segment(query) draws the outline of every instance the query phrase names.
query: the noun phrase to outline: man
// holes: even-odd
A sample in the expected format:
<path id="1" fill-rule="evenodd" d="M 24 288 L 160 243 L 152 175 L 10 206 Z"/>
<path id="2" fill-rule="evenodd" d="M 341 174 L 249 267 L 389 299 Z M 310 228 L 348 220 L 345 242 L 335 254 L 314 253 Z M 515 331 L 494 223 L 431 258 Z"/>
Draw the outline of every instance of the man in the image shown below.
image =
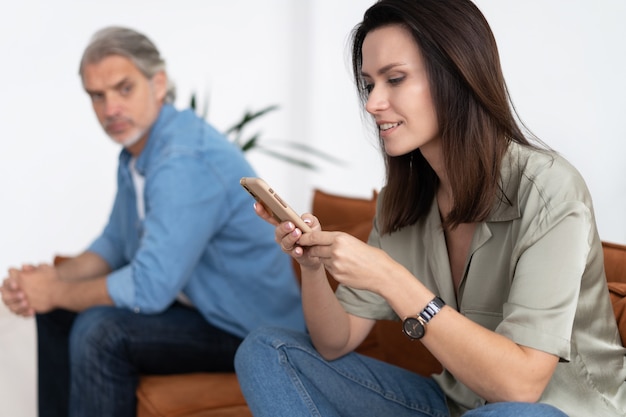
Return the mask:
<path id="1" fill-rule="evenodd" d="M 255 175 L 238 148 L 189 110 L 180 112 L 170 104 L 174 98 L 160 53 L 152 42 L 143 35 L 127 28 L 109 27 L 96 33 L 82 56 L 79 73 L 97 117 L 107 134 L 124 148 L 119 156 L 118 188 L 109 221 L 101 235 L 82 254 L 59 265 L 42 265 L 11 269 L 2 286 L 2 299 L 14 313 L 25 316 L 36 314 L 39 358 L 39 416 L 134 416 L 136 411 L 135 391 L 139 374 L 163 374 L 208 371 L 233 371 L 233 354 L 244 336 L 255 327 L 267 324 L 304 330 L 298 287 L 289 261 L 275 244 L 273 228 L 255 215 L 249 195 L 238 185 L 240 177 Z"/>

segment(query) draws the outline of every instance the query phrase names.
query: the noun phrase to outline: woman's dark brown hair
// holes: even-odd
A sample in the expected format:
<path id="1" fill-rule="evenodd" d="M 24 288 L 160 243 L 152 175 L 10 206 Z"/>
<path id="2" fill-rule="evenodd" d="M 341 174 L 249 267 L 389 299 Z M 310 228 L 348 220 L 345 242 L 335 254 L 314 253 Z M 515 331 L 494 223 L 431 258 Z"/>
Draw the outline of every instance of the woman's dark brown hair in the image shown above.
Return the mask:
<path id="1" fill-rule="evenodd" d="M 488 215 L 497 197 L 505 200 L 499 183 L 502 160 L 511 141 L 530 145 L 516 121 L 501 69 L 496 42 L 487 21 L 475 5 L 470 0 L 380 0 L 366 11 L 362 22 L 355 28 L 352 38 L 352 55 L 353 71 L 363 105 L 367 100 L 367 92 L 362 88 L 362 46 L 367 33 L 383 26 L 398 24 L 407 29 L 415 40 L 427 68 L 432 96 L 438 121 L 446 168 L 452 189 L 454 203 L 451 211 L 443 221 L 444 227 L 454 227 L 462 223 L 483 221 Z M 431 207 L 438 185 L 438 178 L 418 149 L 408 154 L 394 157 L 384 154 L 387 180 L 379 215 L 381 233 L 390 233 L 421 220 Z"/>

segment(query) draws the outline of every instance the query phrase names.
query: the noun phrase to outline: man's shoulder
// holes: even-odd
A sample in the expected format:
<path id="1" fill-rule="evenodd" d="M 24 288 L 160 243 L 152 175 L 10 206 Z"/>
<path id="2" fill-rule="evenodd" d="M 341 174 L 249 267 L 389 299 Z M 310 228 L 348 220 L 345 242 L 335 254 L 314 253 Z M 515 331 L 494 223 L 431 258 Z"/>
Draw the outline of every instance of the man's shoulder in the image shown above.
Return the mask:
<path id="1" fill-rule="evenodd" d="M 191 109 L 179 110 L 170 105 L 162 110 L 162 114 L 154 126 L 149 138 L 150 147 L 154 153 L 162 156 L 167 155 L 183 154 L 203 152 L 210 152 L 214 153 L 222 151 L 232 152 L 234 146 L 225 136 L 209 123 L 198 116 Z"/>

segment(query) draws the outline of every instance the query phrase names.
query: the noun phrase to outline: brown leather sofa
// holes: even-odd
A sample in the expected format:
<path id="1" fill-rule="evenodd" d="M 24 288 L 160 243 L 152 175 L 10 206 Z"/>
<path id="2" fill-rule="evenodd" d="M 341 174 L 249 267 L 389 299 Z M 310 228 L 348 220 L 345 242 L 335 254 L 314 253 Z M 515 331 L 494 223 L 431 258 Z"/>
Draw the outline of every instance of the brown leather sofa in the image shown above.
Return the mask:
<path id="1" fill-rule="evenodd" d="M 142 376 L 137 392 L 138 403 L 137 410 L 137 417 L 247 417 L 251 414 L 239 389 L 235 374 L 218 374 L 199 373 L 195 374 L 160 376 Z M 418 342 L 411 342 L 402 334 L 399 322 L 378 322 L 369 336 L 359 348 L 360 352 L 417 372 L 426 375 L 439 371 L 441 367 L 437 360 Z M 314 193 L 312 211 L 320 220 L 325 230 L 339 230 L 347 232 L 365 241 L 370 231 L 375 209 L 376 193 L 369 199 L 350 198 L 326 193 L 316 190 Z M 604 249 L 606 274 L 623 343 L 626 345 L 626 246 L 604 242 Z"/>

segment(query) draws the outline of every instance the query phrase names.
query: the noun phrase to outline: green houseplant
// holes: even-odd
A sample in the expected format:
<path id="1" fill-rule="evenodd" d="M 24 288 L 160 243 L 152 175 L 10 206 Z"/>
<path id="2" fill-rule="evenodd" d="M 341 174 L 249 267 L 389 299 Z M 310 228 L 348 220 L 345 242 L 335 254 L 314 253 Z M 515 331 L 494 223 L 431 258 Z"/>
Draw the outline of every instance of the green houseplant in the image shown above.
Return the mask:
<path id="1" fill-rule="evenodd" d="M 263 139 L 260 131 L 253 134 L 248 134 L 247 129 L 252 123 L 265 115 L 278 109 L 278 105 L 270 105 L 260 110 L 254 111 L 246 110 L 241 118 L 231 126 L 225 130 L 224 134 L 244 152 L 257 151 L 275 158 L 302 168 L 313 170 L 317 170 L 318 166 L 312 160 L 316 158 L 320 160 L 342 165 L 343 161 L 327 153 L 302 143 L 284 140 L 271 140 Z M 191 97 L 190 104 L 190 108 L 202 118 L 207 119 L 208 111 L 208 105 L 205 105 L 201 111 L 198 108 L 197 98 L 194 92 Z M 296 156 L 300 154 L 303 156 Z"/>

